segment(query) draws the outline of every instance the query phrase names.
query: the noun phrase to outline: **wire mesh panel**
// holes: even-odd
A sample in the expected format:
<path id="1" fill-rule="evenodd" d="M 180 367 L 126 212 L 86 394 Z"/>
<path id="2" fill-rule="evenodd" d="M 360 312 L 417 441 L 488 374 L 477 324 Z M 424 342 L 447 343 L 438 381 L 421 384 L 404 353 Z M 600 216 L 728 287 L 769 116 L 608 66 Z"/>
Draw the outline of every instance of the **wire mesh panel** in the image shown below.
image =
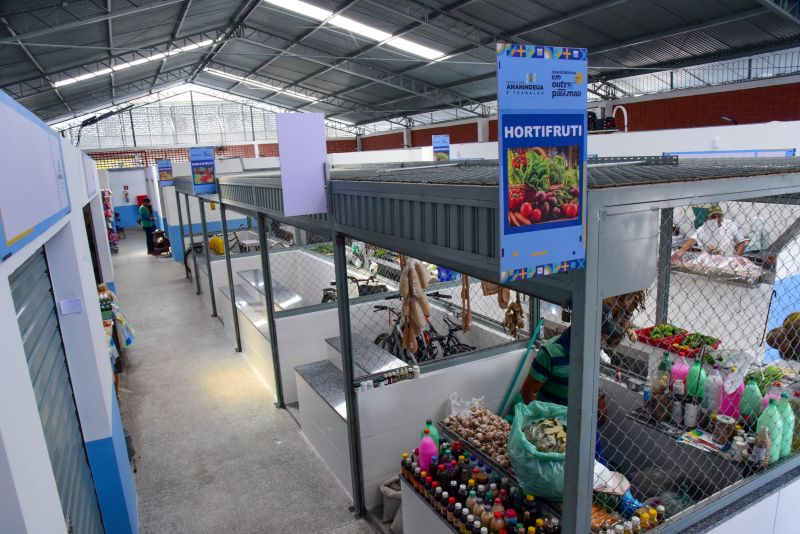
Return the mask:
<path id="1" fill-rule="evenodd" d="M 797 374 L 800 348 L 800 196 L 683 206 L 661 211 L 657 272 L 648 290 L 604 299 L 603 308 L 600 396 L 598 400 L 598 428 L 596 484 L 593 521 L 597 531 L 616 525 L 649 526 L 706 504 L 739 483 L 790 458 L 800 450 L 800 385 Z M 530 372 L 539 399 L 559 403 L 561 351 L 569 354 L 568 335 L 551 339 L 537 355 Z M 569 326 L 569 312 L 544 304 L 543 314 L 554 333 Z M 623 478 L 604 478 L 603 473 L 618 472 Z"/>
<path id="2" fill-rule="evenodd" d="M 468 277 L 444 267 L 426 263 L 368 243 L 354 240 L 347 242 L 348 281 L 354 377 L 364 388 L 403 378 L 413 366 L 447 365 L 466 355 L 506 345 L 528 336 L 529 300 L 523 295 Z"/>

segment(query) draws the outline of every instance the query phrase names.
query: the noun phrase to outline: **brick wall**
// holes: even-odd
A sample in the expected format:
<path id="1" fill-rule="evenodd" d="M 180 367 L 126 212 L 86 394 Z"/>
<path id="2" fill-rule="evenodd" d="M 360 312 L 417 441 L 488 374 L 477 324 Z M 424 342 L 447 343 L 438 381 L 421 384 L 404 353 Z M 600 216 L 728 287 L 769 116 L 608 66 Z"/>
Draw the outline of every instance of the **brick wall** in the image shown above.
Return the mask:
<path id="1" fill-rule="evenodd" d="M 450 144 L 477 142 L 478 138 L 478 127 L 476 122 L 448 126 L 420 129 L 411 131 L 411 136 L 412 146 L 416 147 L 432 145 L 432 135 L 450 135 Z"/>
<path id="2" fill-rule="evenodd" d="M 367 137 L 362 138 L 362 151 L 392 149 L 403 148 L 403 132 L 398 132 L 396 133 L 392 133 Z"/>
<path id="3" fill-rule="evenodd" d="M 783 121 L 800 119 L 800 84 L 794 83 L 748 89 L 719 92 L 675 98 L 662 99 L 629 104 L 625 104 L 628 114 L 628 131 L 654 130 L 724 125 L 729 123 L 719 118 L 725 116 L 735 118 L 740 124 L 759 123 L 779 120 Z M 618 111 L 616 115 L 617 124 L 622 127 L 622 113 Z"/>
<path id="4" fill-rule="evenodd" d="M 351 139 L 332 139 L 326 141 L 327 149 L 327 153 L 331 153 L 352 152 L 356 151 L 357 146 L 355 138 Z"/>
<path id="5" fill-rule="evenodd" d="M 278 144 L 276 143 L 262 143 L 258 145 L 258 157 L 279 157 Z"/>
<path id="6" fill-rule="evenodd" d="M 188 148 L 180 148 L 165 148 L 118 151 L 94 151 L 87 154 L 94 159 L 98 168 L 120 168 L 153 165 L 160 159 L 168 159 L 174 162 L 188 162 Z M 246 145 L 240 145 L 218 146 L 214 147 L 215 158 L 219 159 L 237 157 L 251 158 L 255 157 L 255 147 L 251 144 Z"/>

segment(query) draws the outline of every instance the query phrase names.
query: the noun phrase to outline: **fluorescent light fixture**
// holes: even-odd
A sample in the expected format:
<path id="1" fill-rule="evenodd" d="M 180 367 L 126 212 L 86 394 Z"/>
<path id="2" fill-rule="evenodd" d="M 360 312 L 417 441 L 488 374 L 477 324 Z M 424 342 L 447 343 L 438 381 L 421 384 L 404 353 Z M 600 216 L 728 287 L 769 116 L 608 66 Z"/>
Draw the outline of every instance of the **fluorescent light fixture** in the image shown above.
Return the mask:
<path id="1" fill-rule="evenodd" d="M 317 102 L 318 99 L 294 91 L 288 90 L 272 85 L 254 80 L 247 79 L 241 76 L 235 75 L 211 68 L 207 68 L 203 71 L 222 78 L 224 78 L 247 84 L 251 86 L 265 89 L 310 102 Z"/>
<path id="2" fill-rule="evenodd" d="M 215 40 L 209 39 L 195 44 L 191 44 L 165 52 L 160 52 L 147 57 L 137 59 L 131 62 L 119 63 L 111 67 L 88 73 L 78 76 L 57 81 L 52 85 L 56 88 L 69 85 L 129 68 L 151 62 L 160 60 L 164 58 L 200 48 L 213 44 Z"/>
<path id="3" fill-rule="evenodd" d="M 277 7 L 283 8 L 319 21 L 328 20 L 328 24 L 347 30 L 377 42 L 385 42 L 389 46 L 429 60 L 441 58 L 445 53 L 400 37 L 392 38 L 391 34 L 379 29 L 340 15 L 333 16 L 333 12 L 299 0 L 263 0 L 266 2 Z"/>

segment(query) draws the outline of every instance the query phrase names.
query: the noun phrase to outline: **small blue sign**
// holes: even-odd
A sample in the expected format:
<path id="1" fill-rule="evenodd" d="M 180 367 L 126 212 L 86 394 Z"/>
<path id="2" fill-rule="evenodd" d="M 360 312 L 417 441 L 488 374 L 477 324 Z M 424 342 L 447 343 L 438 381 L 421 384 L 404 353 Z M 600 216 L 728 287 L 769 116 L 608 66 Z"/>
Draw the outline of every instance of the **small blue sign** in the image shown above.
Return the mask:
<path id="1" fill-rule="evenodd" d="M 580 268 L 585 266 L 584 213 L 586 153 L 587 49 L 497 43 L 498 125 L 500 172 L 500 201 L 501 283 Z"/>
<path id="2" fill-rule="evenodd" d="M 432 138 L 434 161 L 450 161 L 450 140 L 449 135 L 445 134 L 446 135 L 433 135 Z"/>
<path id="3" fill-rule="evenodd" d="M 172 164 L 171 160 L 157 160 L 157 166 L 159 181 L 160 185 L 165 186 L 169 186 L 174 185 L 173 171 Z"/>
<path id="4" fill-rule="evenodd" d="M 193 147 L 189 149 L 189 158 L 193 183 L 193 189 L 196 194 L 212 194 L 216 192 L 215 173 L 214 151 L 213 147 Z"/>

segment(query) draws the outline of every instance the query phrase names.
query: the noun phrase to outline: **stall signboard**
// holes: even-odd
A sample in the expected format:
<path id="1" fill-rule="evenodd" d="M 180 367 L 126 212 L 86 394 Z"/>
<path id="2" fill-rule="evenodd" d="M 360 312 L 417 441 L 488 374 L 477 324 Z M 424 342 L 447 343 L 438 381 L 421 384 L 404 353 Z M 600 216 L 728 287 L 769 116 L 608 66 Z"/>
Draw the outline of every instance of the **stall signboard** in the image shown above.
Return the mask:
<path id="1" fill-rule="evenodd" d="M 159 180 L 159 184 L 163 186 L 169 186 L 174 185 L 174 181 L 172 164 L 171 160 L 165 159 L 158 159 L 157 162 L 157 168 Z"/>
<path id="2" fill-rule="evenodd" d="M 193 147 L 189 149 L 189 158 L 193 183 L 193 190 L 195 194 L 210 194 L 216 192 L 215 176 L 214 147 Z"/>
<path id="3" fill-rule="evenodd" d="M 327 161 L 324 115 L 320 113 L 278 113 L 276 119 L 283 204 L 283 211 L 286 216 L 294 216 L 327 213 L 327 206 L 325 168 Z"/>
<path id="4" fill-rule="evenodd" d="M 497 50 L 499 167 L 500 171 L 500 280 L 506 282 L 583 268 L 585 264 L 584 211 L 586 163 L 587 49 L 498 43 Z"/>
<path id="5" fill-rule="evenodd" d="M 0 158 L 3 162 L 4 186 L 0 199 L 0 261 L 4 261 L 28 244 L 62 218 L 70 209 L 70 205 L 62 147 L 60 137 L 41 120 L 4 93 L 0 92 Z M 33 157 L 24 157 L 29 153 Z"/>
<path id="6" fill-rule="evenodd" d="M 434 161 L 450 161 L 450 140 L 449 135 L 433 135 L 432 138 L 433 151 Z"/>

